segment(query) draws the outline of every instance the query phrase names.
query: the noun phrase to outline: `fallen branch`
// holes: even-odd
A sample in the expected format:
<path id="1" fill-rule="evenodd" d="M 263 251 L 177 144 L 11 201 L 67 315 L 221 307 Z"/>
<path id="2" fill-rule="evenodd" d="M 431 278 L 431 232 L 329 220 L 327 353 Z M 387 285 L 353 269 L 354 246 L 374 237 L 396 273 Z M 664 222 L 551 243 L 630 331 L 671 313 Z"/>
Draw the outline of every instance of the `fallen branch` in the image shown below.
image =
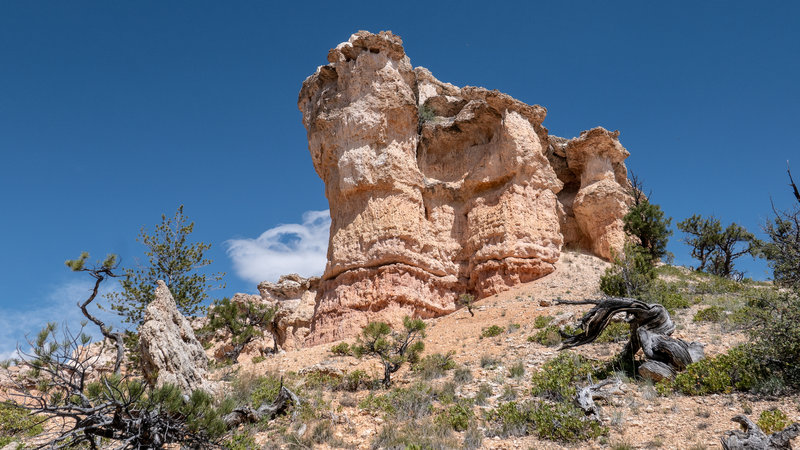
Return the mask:
<path id="1" fill-rule="evenodd" d="M 747 417 L 743 415 L 736 415 L 731 420 L 738 423 L 742 426 L 743 431 L 735 430 L 726 432 L 725 437 L 721 438 L 721 443 L 724 450 L 792 450 L 791 440 L 800 435 L 800 423 L 794 423 L 781 431 L 767 435 L 754 423 Z"/>
<path id="2" fill-rule="evenodd" d="M 283 385 L 283 381 L 281 379 L 281 385 L 277 398 L 270 404 L 263 404 L 257 409 L 247 406 L 238 407 L 224 417 L 223 420 L 228 428 L 233 428 L 245 423 L 255 423 L 264 420 L 270 420 L 278 415 L 283 414 L 291 405 L 298 406 L 301 404 L 300 398 L 290 390 Z"/>
<path id="3" fill-rule="evenodd" d="M 575 401 L 578 406 L 589 416 L 599 417 L 599 413 L 598 408 L 594 401 L 601 399 L 609 402 L 610 396 L 623 393 L 620 388 L 622 382 L 618 379 L 607 379 L 593 385 L 590 377 L 589 379 L 589 385 L 578 390 Z M 602 389 L 610 385 L 611 387 L 605 390 Z"/>

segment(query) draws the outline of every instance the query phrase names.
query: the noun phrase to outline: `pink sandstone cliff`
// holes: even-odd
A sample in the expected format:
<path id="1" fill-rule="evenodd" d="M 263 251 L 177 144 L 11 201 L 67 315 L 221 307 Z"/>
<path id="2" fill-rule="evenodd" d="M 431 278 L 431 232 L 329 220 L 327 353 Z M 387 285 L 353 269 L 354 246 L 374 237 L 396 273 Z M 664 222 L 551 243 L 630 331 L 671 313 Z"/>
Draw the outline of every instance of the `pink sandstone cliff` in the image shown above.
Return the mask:
<path id="1" fill-rule="evenodd" d="M 582 248 L 606 259 L 623 244 L 622 219 L 629 201 L 625 159 L 629 154 L 618 141 L 618 133 L 596 127 L 571 140 L 550 136 L 542 125 L 547 109 L 537 105 L 530 106 L 497 91 L 468 86 L 461 88 L 439 81 L 426 69 L 412 66 L 399 37 L 387 32 L 376 34 L 361 31 L 328 53 L 328 63 L 304 81 L 298 102 L 308 134 L 309 148 L 315 168 L 324 183 L 332 217 L 328 262 L 321 280 L 309 340 L 312 345 L 355 335 L 370 320 L 397 322 L 404 314 L 427 318 L 454 312 L 459 294 L 470 293 L 480 298 L 551 273 L 563 246 Z"/>

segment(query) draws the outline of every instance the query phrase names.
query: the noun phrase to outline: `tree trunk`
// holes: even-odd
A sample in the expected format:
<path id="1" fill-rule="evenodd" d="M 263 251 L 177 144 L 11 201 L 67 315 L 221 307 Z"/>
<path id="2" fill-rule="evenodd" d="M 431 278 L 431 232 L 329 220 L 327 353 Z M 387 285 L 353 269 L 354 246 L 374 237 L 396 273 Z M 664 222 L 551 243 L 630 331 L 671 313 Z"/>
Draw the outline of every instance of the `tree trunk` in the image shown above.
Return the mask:
<path id="1" fill-rule="evenodd" d="M 647 361 L 638 368 L 639 376 L 656 381 L 666 378 L 670 379 L 689 364 L 698 361 L 704 357 L 702 345 L 694 342 L 688 343 L 680 339 L 670 337 L 676 328 L 666 309 L 662 305 L 645 303 L 638 300 L 627 298 L 609 298 L 604 300 L 568 301 L 557 301 L 561 304 L 591 304 L 595 306 L 580 319 L 581 333 L 573 336 L 566 336 L 560 349 L 565 349 L 587 344 L 593 342 L 609 324 L 615 315 L 622 313 L 627 314 L 626 321 L 630 327 L 630 338 L 620 355 L 620 361 L 632 361 L 641 348 Z"/>
<path id="2" fill-rule="evenodd" d="M 800 435 L 800 423 L 794 423 L 781 431 L 767 435 L 754 423 L 750 419 L 743 415 L 737 415 L 730 420 L 738 423 L 742 426 L 743 431 L 736 430 L 726 432 L 724 437 L 720 439 L 724 450 L 792 450 L 791 440 Z"/>

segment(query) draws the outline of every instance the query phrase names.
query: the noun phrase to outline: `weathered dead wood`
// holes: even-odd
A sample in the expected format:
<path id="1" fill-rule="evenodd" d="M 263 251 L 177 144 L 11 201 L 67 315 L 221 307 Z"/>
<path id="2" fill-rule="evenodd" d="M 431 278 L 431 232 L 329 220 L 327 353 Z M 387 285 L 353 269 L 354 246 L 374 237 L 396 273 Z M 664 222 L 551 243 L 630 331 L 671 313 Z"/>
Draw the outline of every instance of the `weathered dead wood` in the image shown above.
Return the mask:
<path id="1" fill-rule="evenodd" d="M 794 423 L 781 431 L 767 435 L 754 423 L 747 417 L 743 415 L 736 415 L 731 420 L 738 423 L 742 426 L 743 431 L 735 430 L 726 432 L 724 437 L 720 438 L 723 449 L 728 450 L 792 450 L 791 440 L 800 435 L 800 423 Z"/>
<path id="2" fill-rule="evenodd" d="M 604 380 L 598 383 L 593 384 L 591 378 L 589 378 L 589 385 L 578 390 L 575 401 L 576 403 L 587 415 L 597 417 L 599 416 L 599 409 L 593 400 L 601 400 L 609 401 L 610 396 L 624 393 L 620 390 L 621 380 L 613 378 Z"/>
<path id="3" fill-rule="evenodd" d="M 257 409 L 247 406 L 238 407 L 224 417 L 223 420 L 228 428 L 233 428 L 245 423 L 255 423 L 264 420 L 269 420 L 285 412 L 291 405 L 299 406 L 301 402 L 300 398 L 290 390 L 284 386 L 282 382 L 277 398 L 270 404 L 263 404 Z"/>
<path id="4" fill-rule="evenodd" d="M 609 298 L 600 300 L 570 301 L 558 300 L 558 304 L 589 304 L 594 305 L 579 321 L 582 332 L 572 336 L 565 335 L 560 350 L 588 344 L 597 339 L 615 315 L 624 313 L 630 328 L 630 337 L 620 356 L 620 360 L 631 361 L 641 348 L 646 361 L 639 369 L 639 375 L 657 381 L 664 378 L 670 378 L 683 369 L 690 363 L 698 361 L 704 357 L 702 345 L 694 342 L 688 343 L 680 339 L 670 337 L 675 330 L 675 326 L 666 308 L 658 304 L 648 304 L 636 299 L 626 298 Z"/>
<path id="5" fill-rule="evenodd" d="M 792 187 L 793 193 L 797 201 L 800 202 L 800 192 L 794 181 L 790 170 L 789 163 L 787 160 L 787 171 L 790 181 L 790 186 Z"/>

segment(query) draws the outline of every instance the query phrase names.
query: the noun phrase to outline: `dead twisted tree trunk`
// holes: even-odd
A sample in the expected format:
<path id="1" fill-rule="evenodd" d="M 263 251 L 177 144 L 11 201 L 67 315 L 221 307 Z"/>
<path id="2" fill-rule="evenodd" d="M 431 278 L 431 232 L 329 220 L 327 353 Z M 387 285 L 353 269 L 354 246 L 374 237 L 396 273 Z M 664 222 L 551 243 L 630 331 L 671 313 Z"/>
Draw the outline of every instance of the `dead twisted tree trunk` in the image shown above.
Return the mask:
<path id="1" fill-rule="evenodd" d="M 723 450 L 792 450 L 791 440 L 800 436 L 800 423 L 794 423 L 785 428 L 784 430 L 767 435 L 754 423 L 750 419 L 743 415 L 736 415 L 731 420 L 738 423 L 742 426 L 743 431 L 736 430 L 726 432 L 724 437 L 721 440 Z"/>
<path id="2" fill-rule="evenodd" d="M 246 405 L 235 409 L 230 413 L 223 417 L 223 420 L 229 429 L 235 428 L 244 423 L 255 423 L 264 420 L 269 420 L 287 411 L 290 406 L 299 406 L 302 400 L 293 392 L 283 385 L 283 381 L 281 378 L 281 385 L 277 398 L 270 404 L 263 404 L 257 409 L 251 407 Z"/>
<path id="3" fill-rule="evenodd" d="M 670 337 L 676 328 L 666 309 L 662 305 L 645 303 L 639 300 L 628 298 L 610 298 L 601 300 L 569 301 L 557 301 L 561 304 L 589 304 L 594 305 L 580 320 L 581 334 L 565 336 L 560 349 L 572 348 L 593 342 L 608 325 L 614 316 L 624 313 L 630 328 L 630 338 L 620 355 L 620 361 L 634 361 L 634 357 L 641 348 L 646 361 L 638 366 L 638 372 L 640 376 L 656 381 L 672 378 L 689 364 L 698 361 L 704 357 L 703 346 L 695 342 L 688 343 L 680 339 Z"/>

